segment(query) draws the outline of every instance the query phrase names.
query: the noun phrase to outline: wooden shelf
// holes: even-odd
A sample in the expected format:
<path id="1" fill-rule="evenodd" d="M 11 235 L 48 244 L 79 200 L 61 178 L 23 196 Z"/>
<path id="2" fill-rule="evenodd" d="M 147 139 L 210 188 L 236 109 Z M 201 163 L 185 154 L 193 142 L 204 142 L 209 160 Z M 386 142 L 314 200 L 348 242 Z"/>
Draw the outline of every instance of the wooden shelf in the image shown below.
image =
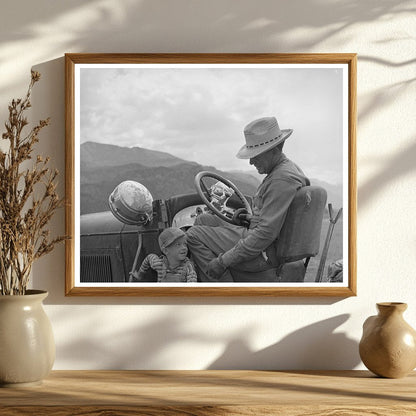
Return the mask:
<path id="1" fill-rule="evenodd" d="M 402 379 L 389 379 L 379 378 L 366 371 L 210 371 L 54 371 L 38 387 L 0 388 L 0 415 L 52 415 L 56 416 L 97 415 L 144 415 L 148 416 L 193 415 L 203 416 L 212 415 L 236 415 L 240 416 L 283 415 L 287 416 L 336 415 L 350 416 L 375 415 L 416 415 L 416 372 Z"/>

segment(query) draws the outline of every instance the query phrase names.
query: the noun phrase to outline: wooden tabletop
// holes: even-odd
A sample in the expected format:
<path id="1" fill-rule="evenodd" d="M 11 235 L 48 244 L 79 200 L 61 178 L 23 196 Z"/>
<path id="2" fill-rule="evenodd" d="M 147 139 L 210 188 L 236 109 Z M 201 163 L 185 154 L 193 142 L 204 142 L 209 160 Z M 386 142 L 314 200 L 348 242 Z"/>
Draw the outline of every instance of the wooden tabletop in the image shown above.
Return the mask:
<path id="1" fill-rule="evenodd" d="M 54 371 L 38 387 L 0 388 L 0 415 L 55 415 L 98 415 L 102 416 L 125 415 L 188 415 L 236 415 L 240 416 L 283 415 L 287 416 L 334 415 L 352 416 L 357 415 L 416 415 L 416 372 L 402 379 L 389 379 L 379 378 L 366 371 L 208 371 Z"/>

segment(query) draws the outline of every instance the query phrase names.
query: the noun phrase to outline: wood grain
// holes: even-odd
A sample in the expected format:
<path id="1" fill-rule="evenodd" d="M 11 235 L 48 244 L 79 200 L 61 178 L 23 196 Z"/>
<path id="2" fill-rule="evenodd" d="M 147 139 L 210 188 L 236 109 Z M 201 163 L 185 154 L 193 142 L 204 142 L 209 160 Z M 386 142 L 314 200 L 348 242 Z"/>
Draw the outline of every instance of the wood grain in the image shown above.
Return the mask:
<path id="1" fill-rule="evenodd" d="M 143 296 L 164 297 L 168 296 L 191 297 L 216 297 L 220 296 L 225 297 L 274 297 L 278 296 L 291 297 L 307 296 L 318 297 L 338 297 L 343 298 L 356 295 L 352 288 L 344 287 L 261 287 L 180 287 L 115 287 L 69 287 L 68 282 L 66 296 Z"/>
<path id="2" fill-rule="evenodd" d="M 75 249 L 74 245 L 75 225 L 75 174 L 74 157 L 75 135 L 75 99 L 74 73 L 75 65 L 73 61 L 66 56 L 65 59 L 65 233 L 68 238 L 65 242 L 65 292 L 67 293 L 75 286 L 74 253 Z"/>
<path id="3" fill-rule="evenodd" d="M 271 53 L 209 53 L 197 54 L 189 53 L 133 54 L 118 53 L 113 54 L 107 53 L 103 54 L 97 53 L 83 53 L 79 54 L 69 53 L 64 55 L 75 64 L 79 63 L 106 64 L 118 63 L 122 64 L 147 63 L 168 63 L 172 64 L 179 63 L 254 63 L 258 64 L 275 63 L 297 63 L 302 64 L 325 63 L 349 63 L 356 58 L 356 53 L 318 53 L 312 54 L 290 53 L 275 54 Z"/>
<path id="4" fill-rule="evenodd" d="M 240 296 L 253 297 L 274 296 L 348 297 L 357 295 L 356 271 L 356 117 L 357 57 L 355 53 L 287 54 L 256 53 L 208 54 L 178 54 L 174 53 L 164 54 L 97 54 L 92 53 L 76 54 L 70 53 L 65 55 L 66 104 L 66 167 L 65 171 L 66 197 L 66 234 L 71 237 L 66 242 L 66 273 L 65 296 L 146 296 L 161 297 L 170 296 L 203 297 L 220 296 L 225 297 Z M 347 64 L 349 85 L 348 98 L 348 166 L 349 174 L 348 193 L 349 197 L 348 208 L 348 228 L 349 232 L 348 253 L 349 272 L 348 277 L 348 287 L 310 287 L 306 286 L 290 287 L 275 286 L 271 287 L 242 286 L 230 287 L 182 287 L 176 288 L 146 287 L 76 287 L 75 283 L 74 223 L 75 184 L 74 167 L 74 136 L 75 126 L 74 77 L 76 64 L 115 64 L 125 64 L 164 63 L 166 64 L 183 63 L 213 64 L 217 63 L 232 64 L 242 64 L 246 63 L 267 64 Z"/>
<path id="5" fill-rule="evenodd" d="M 314 409 L 309 406 L 260 406 L 243 406 L 217 406 L 213 407 L 209 406 L 167 406 L 158 408 L 146 406 L 105 406 L 98 408 L 95 406 L 86 406 L 82 407 L 70 406 L 64 408 L 57 406 L 50 406 L 10 407 L 4 408 L 7 416 L 115 416 L 231 416 L 363 416 L 367 415 L 376 416 L 415 416 L 415 407 L 406 405 L 394 407 L 376 406 L 369 406 L 330 407 L 323 405 Z"/>
<path id="6" fill-rule="evenodd" d="M 355 296 L 357 293 L 357 283 L 356 279 L 357 273 L 357 257 L 356 253 L 357 231 L 356 219 L 357 211 L 357 181 L 356 176 L 357 172 L 356 151 L 357 95 L 357 56 L 351 58 L 349 65 L 349 80 L 348 113 L 349 132 L 348 147 L 348 198 L 348 222 L 349 238 L 348 243 L 349 287 Z"/>
<path id="7" fill-rule="evenodd" d="M 416 415 L 416 372 L 403 379 L 385 379 L 376 377 L 366 371 L 214 371 L 205 371 L 55 371 L 38 387 L 7 389 L 0 389 L 0 414 L 13 415 L 175 415 L 237 415 L 241 416 L 274 415 L 300 416 L 315 415 Z"/>

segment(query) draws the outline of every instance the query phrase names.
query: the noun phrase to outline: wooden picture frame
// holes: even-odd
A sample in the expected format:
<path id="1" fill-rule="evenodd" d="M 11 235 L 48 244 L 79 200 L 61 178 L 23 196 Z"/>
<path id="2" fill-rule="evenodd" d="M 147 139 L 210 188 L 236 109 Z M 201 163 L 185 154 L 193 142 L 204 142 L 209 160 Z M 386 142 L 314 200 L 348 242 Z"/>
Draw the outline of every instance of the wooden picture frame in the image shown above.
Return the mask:
<path id="1" fill-rule="evenodd" d="M 356 295 L 356 54 L 71 54 L 65 54 L 66 110 L 66 232 L 70 237 L 66 243 L 66 277 L 65 292 L 67 296 L 329 296 L 345 297 Z M 148 225 L 127 225 L 112 216 L 106 203 L 118 177 L 123 172 L 154 169 L 145 174 L 153 179 L 161 173 L 161 183 L 168 183 L 169 167 L 158 164 L 151 159 L 163 151 L 186 165 L 182 173 L 198 165 L 200 170 L 207 170 L 207 166 L 222 170 L 227 153 L 231 162 L 244 142 L 243 126 L 261 116 L 276 116 L 281 128 L 294 128 L 293 138 L 288 141 L 288 157 L 301 165 L 309 177 L 324 175 L 316 179 L 319 186 L 323 186 L 328 196 L 321 231 L 321 242 L 318 255 L 313 259 L 317 275 L 306 274 L 303 281 L 162 284 L 155 282 L 131 283 L 127 281 L 127 272 L 137 270 L 140 260 L 157 246 L 157 235 L 164 228 L 179 220 L 166 217 L 166 206 L 174 196 L 160 198 L 154 188 L 147 186 L 154 197 L 152 222 L 158 230 L 148 230 Z M 149 150 L 148 162 L 154 165 L 142 169 L 132 156 Z M 331 260 L 326 256 L 335 230 L 338 251 Z M 156 209 L 161 216 L 155 224 Z M 212 161 L 205 159 L 211 151 Z M 337 184 L 324 181 L 338 180 Z M 144 252 L 144 244 L 150 244 Z"/>

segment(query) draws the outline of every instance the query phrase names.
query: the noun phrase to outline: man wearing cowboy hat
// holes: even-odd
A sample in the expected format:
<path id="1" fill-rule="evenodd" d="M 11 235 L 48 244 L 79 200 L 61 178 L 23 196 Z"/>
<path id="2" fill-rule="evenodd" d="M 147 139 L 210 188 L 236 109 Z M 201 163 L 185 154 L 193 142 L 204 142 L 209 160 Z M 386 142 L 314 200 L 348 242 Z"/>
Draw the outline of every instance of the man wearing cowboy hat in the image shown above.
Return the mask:
<path id="1" fill-rule="evenodd" d="M 240 224 L 249 226 L 247 227 L 228 224 L 210 214 L 203 214 L 196 218 L 195 225 L 188 230 L 188 246 L 198 270 L 200 282 L 234 282 L 229 269 L 233 269 L 250 272 L 263 271 L 275 267 L 273 260 L 275 251 L 274 244 L 279 235 L 288 209 L 298 189 L 311 183 L 300 168 L 283 154 L 282 150 L 285 140 L 293 133 L 292 129 L 281 130 L 275 117 L 266 117 L 255 120 L 247 125 L 244 130 L 246 144 L 237 152 L 237 157 L 243 159 L 249 159 L 249 163 L 255 167 L 259 173 L 267 175 L 259 187 L 253 199 L 252 207 L 253 215 L 236 212 Z"/>

